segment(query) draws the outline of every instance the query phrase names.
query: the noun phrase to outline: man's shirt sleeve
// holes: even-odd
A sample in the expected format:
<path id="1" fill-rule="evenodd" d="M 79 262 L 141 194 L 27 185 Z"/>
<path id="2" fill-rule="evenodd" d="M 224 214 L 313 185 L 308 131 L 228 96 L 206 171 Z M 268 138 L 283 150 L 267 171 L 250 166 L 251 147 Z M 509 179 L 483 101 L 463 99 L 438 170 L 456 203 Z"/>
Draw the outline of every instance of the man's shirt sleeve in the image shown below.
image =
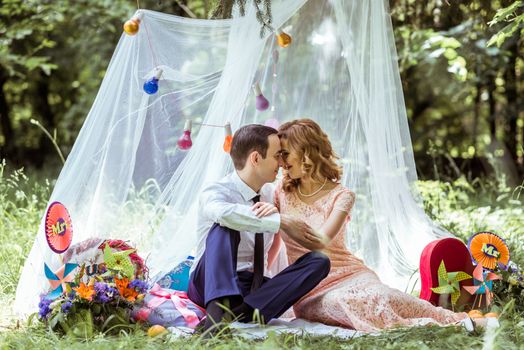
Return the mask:
<path id="1" fill-rule="evenodd" d="M 280 225 L 280 215 L 277 213 L 260 218 L 258 218 L 252 210 L 250 205 L 236 203 L 232 203 L 228 194 L 230 190 L 218 184 L 213 184 L 204 189 L 200 197 L 200 207 L 204 217 L 223 226 L 239 231 L 244 231 L 256 233 L 274 233 L 278 232 Z"/>

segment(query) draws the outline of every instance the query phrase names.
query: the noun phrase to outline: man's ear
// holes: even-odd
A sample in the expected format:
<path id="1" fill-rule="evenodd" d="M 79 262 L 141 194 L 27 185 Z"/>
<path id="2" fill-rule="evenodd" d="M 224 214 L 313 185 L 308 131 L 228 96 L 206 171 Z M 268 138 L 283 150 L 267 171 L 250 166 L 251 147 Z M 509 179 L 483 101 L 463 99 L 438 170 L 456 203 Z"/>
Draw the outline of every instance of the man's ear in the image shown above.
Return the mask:
<path id="1" fill-rule="evenodd" d="M 248 158 L 251 163 L 253 166 L 258 165 L 258 164 L 260 160 L 260 154 L 256 151 L 252 151 L 254 152 L 251 152 Z"/>

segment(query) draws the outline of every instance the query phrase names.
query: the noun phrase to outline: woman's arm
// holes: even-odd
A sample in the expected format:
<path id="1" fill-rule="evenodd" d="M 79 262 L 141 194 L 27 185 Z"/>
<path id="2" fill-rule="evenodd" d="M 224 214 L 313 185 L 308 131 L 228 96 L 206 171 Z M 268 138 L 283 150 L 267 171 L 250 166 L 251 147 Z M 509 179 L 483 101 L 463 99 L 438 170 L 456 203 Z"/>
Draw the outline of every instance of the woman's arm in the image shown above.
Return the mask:
<path id="1" fill-rule="evenodd" d="M 270 269 L 273 264 L 278 256 L 281 248 L 282 240 L 279 232 L 273 236 L 273 242 L 271 247 L 268 253 L 268 269 Z"/>
<path id="2" fill-rule="evenodd" d="M 328 245 L 331 241 L 338 233 L 348 217 L 349 213 L 344 211 L 338 210 L 333 210 L 324 224 L 318 231 L 318 233 L 323 239 L 324 245 Z"/>
<path id="3" fill-rule="evenodd" d="M 333 209 L 328 218 L 324 224 L 319 230 L 319 234 L 323 237 L 324 241 L 323 243 L 326 245 L 335 237 L 340 230 L 343 225 L 346 221 L 351 211 L 355 201 L 355 194 L 346 189 L 336 197 Z"/>

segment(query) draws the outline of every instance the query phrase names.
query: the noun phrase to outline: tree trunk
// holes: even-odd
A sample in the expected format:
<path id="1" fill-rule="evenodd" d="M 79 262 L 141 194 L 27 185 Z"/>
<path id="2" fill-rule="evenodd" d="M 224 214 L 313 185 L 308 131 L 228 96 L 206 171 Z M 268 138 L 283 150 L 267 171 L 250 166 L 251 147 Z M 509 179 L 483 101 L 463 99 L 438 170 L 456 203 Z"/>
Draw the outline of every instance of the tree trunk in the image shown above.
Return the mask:
<path id="1" fill-rule="evenodd" d="M 495 90 L 496 86 L 494 81 L 496 77 L 495 76 L 491 76 L 487 87 L 488 95 L 489 116 L 488 119 L 490 134 L 491 138 L 494 139 L 496 138 L 496 103 L 494 95 Z"/>
<path id="2" fill-rule="evenodd" d="M 4 144 L 0 152 L 0 158 L 6 158 L 10 159 L 14 157 L 15 145 L 15 135 L 12 124 L 10 119 L 10 115 L 9 107 L 6 96 L 4 91 L 4 87 L 8 77 L 6 72 L 1 65 L 0 68 L 0 125 L 3 137 L 4 137 Z"/>
<path id="3" fill-rule="evenodd" d="M 506 99 L 507 103 L 505 116 L 507 121 L 506 130 L 504 141 L 511 157 L 517 165 L 518 161 L 517 156 L 517 121 L 518 117 L 517 110 L 517 104 L 518 100 L 517 89 L 516 68 L 517 62 L 518 48 L 516 40 L 513 40 L 508 50 L 512 53 L 509 58 L 508 67 L 505 73 L 506 85 L 505 83 Z"/>
<path id="4" fill-rule="evenodd" d="M 56 128 L 56 124 L 53 111 L 49 103 L 49 77 L 42 72 L 39 72 L 35 87 L 35 91 L 33 105 L 33 113 L 40 116 L 42 125 L 52 134 L 54 129 Z M 39 167 L 43 166 L 46 156 L 52 153 L 54 150 L 51 140 L 42 133 L 42 134 L 39 140 L 39 147 L 40 151 L 33 155 L 34 158 L 32 163 Z"/>
<path id="5" fill-rule="evenodd" d="M 476 92 L 474 108 L 474 116 L 472 132 L 472 144 L 474 148 L 474 154 L 476 154 L 478 150 L 478 126 L 480 118 L 481 110 L 481 100 L 482 90 L 482 86 L 479 81 L 476 85 Z"/>

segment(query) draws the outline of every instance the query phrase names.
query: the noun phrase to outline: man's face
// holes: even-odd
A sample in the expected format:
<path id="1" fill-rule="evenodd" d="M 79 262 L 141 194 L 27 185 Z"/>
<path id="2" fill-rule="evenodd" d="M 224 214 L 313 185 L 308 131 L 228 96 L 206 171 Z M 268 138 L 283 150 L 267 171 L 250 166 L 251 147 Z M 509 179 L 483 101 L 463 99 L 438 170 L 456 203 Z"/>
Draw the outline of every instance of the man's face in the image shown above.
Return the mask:
<path id="1" fill-rule="evenodd" d="M 285 139 L 281 139 L 281 151 L 283 162 L 282 166 L 285 170 L 284 169 L 284 174 L 288 176 L 292 179 L 297 179 L 301 178 L 304 174 L 302 171 L 302 163 L 299 158 L 297 152 L 292 149 L 289 145 L 288 141 Z"/>
<path id="2" fill-rule="evenodd" d="M 275 181 L 277 175 L 281 164 L 281 160 L 280 156 L 281 150 L 280 141 L 279 137 L 275 134 L 268 136 L 268 148 L 265 160 L 260 155 L 260 159 L 258 169 L 258 174 L 261 179 L 266 182 L 271 182 Z"/>

